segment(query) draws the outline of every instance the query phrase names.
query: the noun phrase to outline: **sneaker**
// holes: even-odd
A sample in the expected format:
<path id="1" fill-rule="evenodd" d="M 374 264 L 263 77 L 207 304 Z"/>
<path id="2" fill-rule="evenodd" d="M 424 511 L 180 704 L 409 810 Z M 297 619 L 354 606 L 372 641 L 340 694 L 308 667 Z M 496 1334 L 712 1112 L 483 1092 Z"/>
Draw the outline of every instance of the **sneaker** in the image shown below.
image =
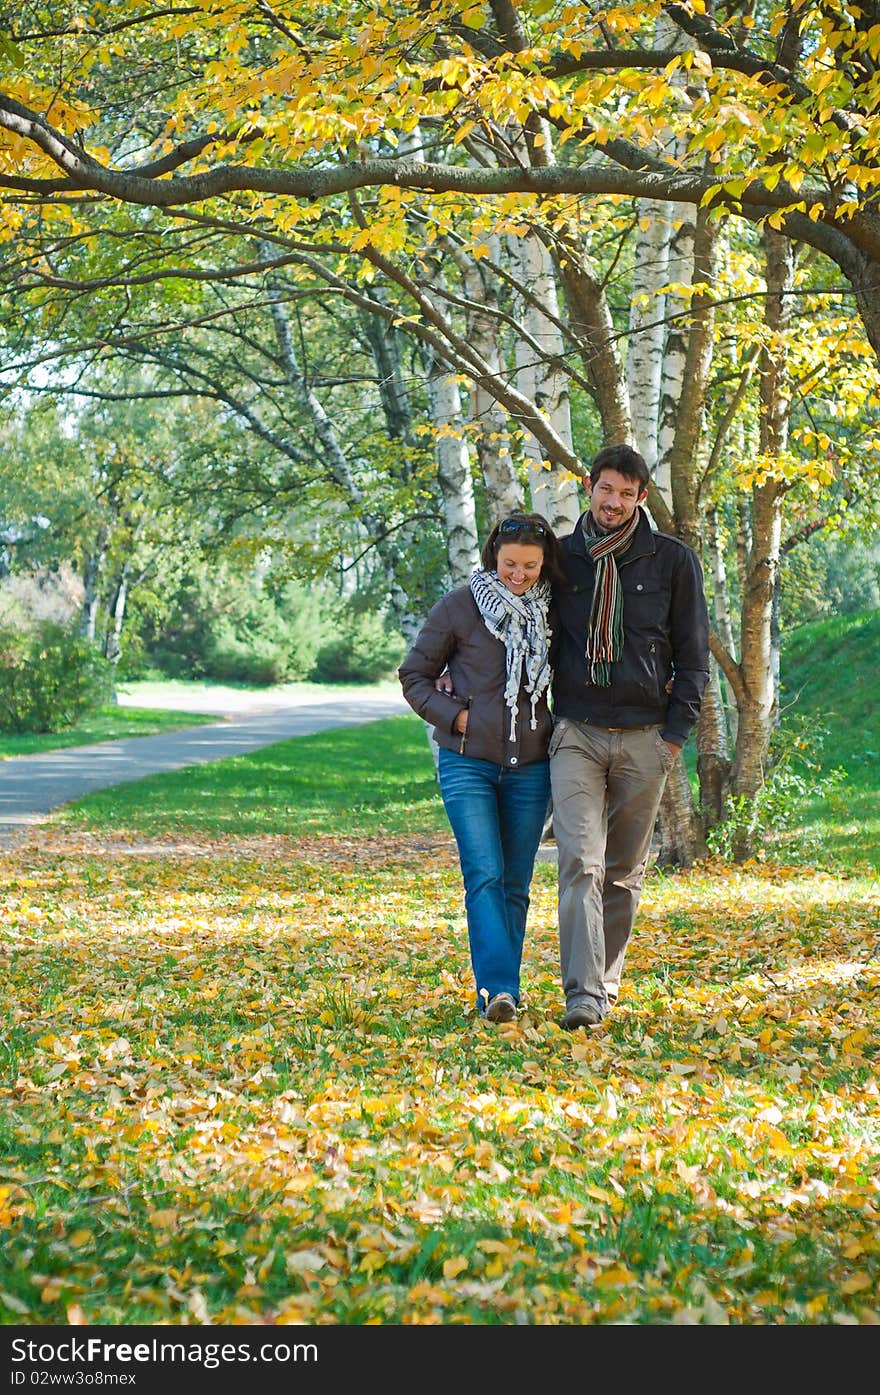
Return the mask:
<path id="1" fill-rule="evenodd" d="M 508 1022 L 514 1020 L 516 1016 L 516 1004 L 512 996 L 506 992 L 500 992 L 490 999 L 485 1014 L 487 1020 L 491 1022 Z"/>
<path id="2" fill-rule="evenodd" d="M 563 1021 L 564 1028 L 568 1030 L 574 1030 L 580 1027 L 587 1027 L 597 1025 L 602 1021 L 602 1014 L 598 1006 L 591 1002 L 585 1002 L 573 1006 L 567 1009 Z"/>

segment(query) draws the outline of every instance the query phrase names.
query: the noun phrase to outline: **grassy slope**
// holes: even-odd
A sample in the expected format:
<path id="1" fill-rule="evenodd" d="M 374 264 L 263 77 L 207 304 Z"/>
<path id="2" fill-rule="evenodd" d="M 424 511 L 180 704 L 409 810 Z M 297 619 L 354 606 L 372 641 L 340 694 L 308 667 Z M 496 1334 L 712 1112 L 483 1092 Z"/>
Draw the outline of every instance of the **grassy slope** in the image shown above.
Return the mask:
<path id="1" fill-rule="evenodd" d="M 844 617 L 803 626 L 785 640 L 782 661 L 782 703 L 789 711 L 815 718 L 818 737 L 823 740 L 820 759 L 825 773 L 842 766 L 848 777 L 838 792 L 812 799 L 805 807 L 802 832 L 812 846 L 815 860 L 848 867 L 880 869 L 880 716 L 876 702 L 877 680 L 880 673 L 880 612 Z"/>

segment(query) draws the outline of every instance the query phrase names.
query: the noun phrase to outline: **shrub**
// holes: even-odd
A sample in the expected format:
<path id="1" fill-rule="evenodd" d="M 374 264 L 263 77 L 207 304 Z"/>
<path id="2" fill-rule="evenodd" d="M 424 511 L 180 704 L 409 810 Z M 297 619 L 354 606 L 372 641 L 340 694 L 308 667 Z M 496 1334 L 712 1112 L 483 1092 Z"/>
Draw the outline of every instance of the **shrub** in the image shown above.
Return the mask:
<path id="1" fill-rule="evenodd" d="M 271 625 L 264 621 L 262 628 L 243 633 L 233 621 L 224 617 L 214 623 L 207 637 L 204 653 L 204 669 L 206 676 L 218 681 L 270 685 L 285 681 L 290 671 L 290 655 L 283 631 L 279 625 Z"/>
<path id="2" fill-rule="evenodd" d="M 0 629 L 0 726 L 7 731 L 19 733 L 57 732 L 74 725 L 80 718 L 111 700 L 113 689 L 113 669 L 87 639 L 67 632 L 57 624 L 44 622 L 27 631 Z"/>
<path id="3" fill-rule="evenodd" d="M 727 796 L 724 820 L 708 831 L 707 844 L 710 851 L 723 857 L 736 859 L 739 849 L 749 850 L 767 841 L 773 834 L 798 828 L 807 801 L 835 793 L 847 779 L 847 772 L 839 767 L 823 773 L 821 753 L 829 734 L 827 728 L 813 716 L 785 716 L 772 734 L 765 782 L 754 796 Z"/>
<path id="4" fill-rule="evenodd" d="M 294 581 L 276 590 L 252 577 L 242 577 L 221 566 L 213 573 L 204 568 L 186 580 L 161 630 L 144 647 L 142 665 L 159 667 L 166 675 L 257 684 L 272 684 L 306 677 L 314 662 L 323 626 L 323 603 L 320 597 Z"/>

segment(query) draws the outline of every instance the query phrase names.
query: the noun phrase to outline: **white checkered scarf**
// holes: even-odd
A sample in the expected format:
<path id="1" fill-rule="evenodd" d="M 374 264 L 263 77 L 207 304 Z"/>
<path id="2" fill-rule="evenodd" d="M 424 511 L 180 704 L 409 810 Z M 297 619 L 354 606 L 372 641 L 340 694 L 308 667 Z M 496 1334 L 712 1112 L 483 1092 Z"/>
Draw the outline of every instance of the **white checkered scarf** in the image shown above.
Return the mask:
<path id="1" fill-rule="evenodd" d="M 511 713 L 509 741 L 515 741 L 519 692 L 523 684 L 531 702 L 531 730 L 537 727 L 536 706 L 541 696 L 548 688 L 552 678 L 548 657 L 551 632 L 548 626 L 548 608 L 551 592 L 549 582 L 540 579 L 522 595 L 515 595 L 499 579 L 496 572 L 477 570 L 470 579 L 470 589 L 484 623 L 491 634 L 504 643 L 506 652 L 506 679 L 504 698 Z"/>

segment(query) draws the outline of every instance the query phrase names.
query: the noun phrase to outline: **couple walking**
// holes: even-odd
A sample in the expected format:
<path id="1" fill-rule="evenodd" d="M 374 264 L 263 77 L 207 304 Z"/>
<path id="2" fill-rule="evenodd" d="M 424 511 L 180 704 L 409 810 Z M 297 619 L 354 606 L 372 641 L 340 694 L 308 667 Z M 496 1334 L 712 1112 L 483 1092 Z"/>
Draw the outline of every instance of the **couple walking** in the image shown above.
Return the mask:
<path id="1" fill-rule="evenodd" d="M 482 552 L 482 570 L 435 604 L 399 671 L 405 698 L 435 729 L 440 789 L 459 852 L 478 1009 L 493 1023 L 513 1020 L 520 997 L 520 967 L 533 868 L 551 797 L 558 862 L 559 944 L 567 1029 L 598 1024 L 617 999 L 625 952 L 636 914 L 656 816 L 668 773 L 697 719 L 708 672 L 708 620 L 699 561 L 688 546 L 653 529 L 643 508 L 649 475 L 643 457 L 625 445 L 600 450 L 589 471 L 589 506 L 570 535 L 558 540 L 540 514 L 515 513 L 492 528 Z"/>

